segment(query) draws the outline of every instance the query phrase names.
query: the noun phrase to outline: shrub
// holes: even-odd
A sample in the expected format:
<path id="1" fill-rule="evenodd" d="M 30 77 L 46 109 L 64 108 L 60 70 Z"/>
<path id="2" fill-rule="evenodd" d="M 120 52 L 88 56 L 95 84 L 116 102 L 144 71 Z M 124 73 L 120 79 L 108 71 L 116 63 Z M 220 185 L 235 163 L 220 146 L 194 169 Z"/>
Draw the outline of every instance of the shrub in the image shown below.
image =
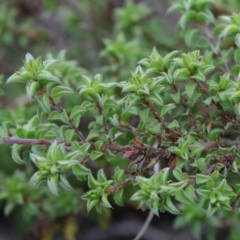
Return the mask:
<path id="1" fill-rule="evenodd" d="M 10 119 L 3 121 L 0 130 L 2 144 L 12 144 L 12 159 L 19 164 L 26 165 L 30 172 L 15 174 L 1 191 L 0 199 L 7 201 L 4 210 L 8 215 L 16 204 L 26 204 L 37 211 L 36 205 L 30 196 L 49 194 L 41 190 L 42 183 L 46 182 L 49 190 L 53 195 L 61 195 L 76 188 L 83 192 L 81 199 L 85 201 L 88 212 L 95 208 L 99 214 L 116 204 L 122 206 L 128 203 L 123 190 L 129 186 L 131 196 L 130 200 L 139 203 L 138 208 L 145 210 L 150 209 L 155 215 L 167 211 L 173 214 L 181 214 L 174 224 L 179 227 L 192 222 L 196 236 L 200 237 L 200 227 L 207 217 L 214 216 L 226 216 L 237 211 L 240 188 L 238 171 L 240 164 L 239 155 L 240 143 L 239 139 L 240 125 L 239 121 L 240 113 L 240 15 L 236 13 L 219 18 L 210 10 L 211 1 L 196 1 L 186 0 L 173 4 L 169 11 L 180 11 L 179 28 L 184 37 L 186 51 L 174 50 L 161 55 L 155 47 L 149 56 L 138 61 L 137 67 L 126 76 L 125 64 L 130 63 L 145 52 L 135 48 L 137 41 L 128 41 L 122 32 L 115 41 L 105 40 L 106 48 L 100 53 L 109 59 L 112 65 L 112 76 L 106 77 L 101 74 L 92 75 L 72 62 L 64 59 L 61 52 L 55 59 L 50 55 L 44 58 L 35 58 L 27 52 L 24 62 L 24 66 L 6 80 L 6 84 L 19 83 L 25 84 L 27 96 L 31 99 L 32 115 L 27 122 Z M 123 21 L 119 19 L 116 29 L 127 31 L 145 17 L 148 12 L 142 6 L 138 6 L 142 15 Z M 131 2 L 123 10 L 118 12 L 117 17 L 131 16 Z M 30 185 L 27 189 L 21 185 L 30 176 Z M 68 212 L 78 208 L 74 202 Z M 24 113 L 20 113 L 20 117 L 25 120 Z M 76 194 L 71 194 L 72 199 L 77 198 Z M 105 73 L 110 69 L 104 69 Z"/>

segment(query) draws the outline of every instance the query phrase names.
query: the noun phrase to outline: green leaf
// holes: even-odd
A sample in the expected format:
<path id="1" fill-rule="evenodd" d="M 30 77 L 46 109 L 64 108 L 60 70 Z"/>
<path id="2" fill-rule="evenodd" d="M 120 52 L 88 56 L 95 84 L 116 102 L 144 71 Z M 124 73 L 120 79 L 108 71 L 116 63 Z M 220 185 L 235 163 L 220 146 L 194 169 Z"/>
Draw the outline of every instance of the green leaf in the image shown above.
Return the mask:
<path id="1" fill-rule="evenodd" d="M 95 130 L 91 130 L 86 139 L 86 141 L 92 140 L 93 139 L 99 137 L 99 133 Z"/>
<path id="2" fill-rule="evenodd" d="M 184 64 L 187 69 L 192 60 L 190 55 L 188 54 L 182 53 L 181 56 Z"/>
<path id="3" fill-rule="evenodd" d="M 188 185 L 185 189 L 184 193 L 192 203 L 196 203 L 195 202 L 197 199 L 195 192 L 195 190 L 193 186 L 192 185 Z"/>
<path id="4" fill-rule="evenodd" d="M 45 113 L 49 113 L 51 110 L 51 106 L 49 101 L 48 96 L 49 95 L 45 94 L 42 96 L 37 98 L 38 103 L 42 109 Z"/>
<path id="5" fill-rule="evenodd" d="M 177 168 L 176 167 L 173 171 L 173 175 L 175 176 L 177 180 L 182 181 L 188 179 L 189 179 L 189 175 L 187 173 L 183 173 L 181 169 Z"/>
<path id="6" fill-rule="evenodd" d="M 183 11 L 184 10 L 183 5 L 182 3 L 175 2 L 172 6 L 168 8 L 167 13 L 173 12 L 174 11 Z"/>
<path id="7" fill-rule="evenodd" d="M 117 108 L 117 104 L 116 101 L 115 101 L 112 99 L 107 99 L 104 103 L 104 107 L 105 109 L 114 108 L 114 109 Z"/>
<path id="8" fill-rule="evenodd" d="M 168 128 L 171 129 L 175 129 L 180 127 L 180 126 L 177 120 L 174 119 L 171 123 L 168 124 Z"/>
<path id="9" fill-rule="evenodd" d="M 162 174 L 161 181 L 164 186 L 167 182 L 170 169 L 169 167 L 165 167 L 160 174 Z"/>
<path id="10" fill-rule="evenodd" d="M 214 141 L 218 138 L 217 137 L 223 134 L 224 134 L 225 130 L 224 132 L 224 129 L 220 128 L 215 128 L 213 129 L 212 129 L 209 135 L 209 140 Z"/>
<path id="11" fill-rule="evenodd" d="M 8 133 L 8 129 L 4 126 L 0 126 L 0 136 L 3 137 L 8 137 L 9 136 Z M 1 143 L 1 138 L 0 140 L 0 145 Z"/>
<path id="12" fill-rule="evenodd" d="M 18 164 L 23 164 L 26 162 L 20 157 L 20 153 L 22 146 L 23 145 L 17 144 L 13 144 L 12 148 L 12 152 L 11 155 L 13 160 Z"/>
<path id="13" fill-rule="evenodd" d="M 68 191 L 72 191 L 73 190 L 71 185 L 69 183 L 64 173 L 60 174 L 60 176 L 59 182 L 60 186 L 62 186 L 64 190 Z"/>
<path id="14" fill-rule="evenodd" d="M 92 88 L 84 88 L 80 90 L 79 95 L 84 94 L 86 94 L 92 96 L 96 95 L 96 93 L 94 89 Z"/>
<path id="15" fill-rule="evenodd" d="M 143 191 L 141 190 L 136 192 L 131 196 L 130 200 L 133 201 L 139 201 L 143 200 L 143 197 L 141 193 L 143 193 Z M 147 197 L 148 199 L 149 197 L 149 193 Z"/>
<path id="16" fill-rule="evenodd" d="M 91 151 L 90 155 L 90 159 L 94 161 L 95 160 L 102 156 L 103 154 L 103 153 L 98 151 L 92 150 L 94 151 Z"/>
<path id="17" fill-rule="evenodd" d="M 190 107 L 193 107 L 195 103 L 202 95 L 202 93 L 200 92 L 196 92 L 198 93 L 193 94 L 191 98 L 188 99 L 188 103 Z"/>
<path id="18" fill-rule="evenodd" d="M 48 59 L 50 60 L 43 61 L 44 69 L 44 70 L 48 71 L 54 68 L 57 63 L 59 63 L 59 60 L 57 59 Z"/>
<path id="19" fill-rule="evenodd" d="M 174 153 L 179 156 L 182 156 L 183 155 L 183 151 L 180 149 L 176 147 L 169 147 L 168 150 Z"/>
<path id="20" fill-rule="evenodd" d="M 38 88 L 39 90 L 40 85 L 39 83 L 34 81 L 35 82 L 32 82 L 26 85 L 26 93 L 29 98 L 33 98 L 35 93 Z"/>
<path id="21" fill-rule="evenodd" d="M 206 81 L 206 79 L 202 72 L 198 71 L 197 73 L 189 77 L 192 79 L 198 80 L 201 81 Z"/>
<path id="22" fill-rule="evenodd" d="M 214 181 L 218 181 L 219 179 L 218 180 L 219 176 L 219 172 L 220 171 L 216 170 L 214 171 L 213 171 L 211 175 L 211 179 Z"/>
<path id="23" fill-rule="evenodd" d="M 189 70 L 186 68 L 180 68 L 182 69 L 178 69 L 173 73 L 173 77 L 177 83 L 178 80 L 188 80 L 188 78 L 190 74 Z"/>
<path id="24" fill-rule="evenodd" d="M 100 151 L 103 144 L 103 141 L 96 141 L 94 144 L 96 150 Z"/>
<path id="25" fill-rule="evenodd" d="M 94 188 L 98 187 L 102 185 L 94 178 L 92 174 L 89 174 L 88 177 L 88 186 L 93 189 L 96 189 Z"/>
<path id="26" fill-rule="evenodd" d="M 7 79 L 6 84 L 19 82 L 25 84 L 26 84 L 27 81 L 24 77 L 23 78 L 19 72 L 17 73 L 15 73 L 12 75 Z"/>
<path id="27" fill-rule="evenodd" d="M 215 181 L 212 180 L 214 179 L 210 178 L 205 184 L 205 185 L 207 189 L 211 189 L 215 187 Z"/>
<path id="28" fill-rule="evenodd" d="M 112 208 L 112 207 L 109 202 L 108 199 L 108 198 L 107 194 L 103 194 L 102 199 L 101 197 L 102 203 L 100 203 L 104 206 L 108 208 Z"/>
<path id="29" fill-rule="evenodd" d="M 59 161 L 58 156 L 58 151 L 60 150 L 57 144 L 57 141 L 54 141 L 49 148 L 47 152 L 47 155 L 46 156 L 48 160 L 49 160 L 53 163 L 57 163 L 58 159 Z"/>
<path id="30" fill-rule="evenodd" d="M 87 76 L 83 75 L 82 76 L 83 80 L 84 80 L 88 87 L 90 87 L 92 83 L 92 79 Z"/>
<path id="31" fill-rule="evenodd" d="M 71 119 L 73 120 L 75 126 L 78 126 L 79 125 L 81 116 L 87 111 L 82 107 L 80 106 L 74 106 L 71 111 L 70 118 Z"/>
<path id="32" fill-rule="evenodd" d="M 63 111 L 59 113 L 58 111 L 52 111 L 50 114 L 48 119 L 52 121 L 55 120 L 59 120 L 67 124 L 69 123 L 69 119 L 65 109 Z"/>
<path id="33" fill-rule="evenodd" d="M 229 36 L 234 35 L 240 32 L 239 28 L 240 27 L 234 24 L 231 24 L 227 26 L 222 32 L 219 36 L 219 38 L 224 38 Z"/>
<path id="34" fill-rule="evenodd" d="M 164 68 L 165 67 L 168 69 L 172 60 L 172 59 L 180 52 L 176 50 L 171 52 L 167 54 L 166 54 L 163 60 L 164 64 Z"/>
<path id="35" fill-rule="evenodd" d="M 78 148 L 84 155 L 88 153 L 88 149 L 89 150 L 91 145 L 89 143 L 85 143 Z"/>
<path id="36" fill-rule="evenodd" d="M 196 16 L 196 12 L 191 10 L 189 11 L 188 11 L 183 14 L 182 15 L 179 21 L 178 22 L 181 28 L 184 29 L 186 28 L 187 23 L 191 22 L 189 21 L 193 21 L 193 20 Z"/>
<path id="37" fill-rule="evenodd" d="M 180 214 L 180 212 L 175 206 L 172 202 L 171 198 L 168 196 L 167 195 L 164 207 L 166 208 L 166 211 L 167 209 L 170 213 L 175 214 Z"/>
<path id="38" fill-rule="evenodd" d="M 135 84 L 128 83 L 125 85 L 124 86 L 122 90 L 122 92 L 137 92 L 138 88 Z"/>
<path id="39" fill-rule="evenodd" d="M 191 47 L 197 43 L 198 43 L 198 42 L 202 35 L 202 32 L 198 29 L 189 29 L 185 35 L 185 42 L 188 47 Z M 187 65 L 184 66 L 187 67 Z"/>
<path id="40" fill-rule="evenodd" d="M 46 163 L 48 162 L 47 158 L 39 155 L 38 154 L 30 153 L 30 157 L 32 161 L 33 161 L 36 166 L 40 166 L 39 163 L 42 162 L 41 165 L 44 165 L 42 163 L 48 164 Z"/>
<path id="41" fill-rule="evenodd" d="M 217 208 L 212 206 L 210 203 L 208 206 L 206 217 L 208 218 L 214 214 L 217 210 Z"/>
<path id="42" fill-rule="evenodd" d="M 24 128 L 17 128 L 16 131 L 16 136 L 20 138 L 25 138 L 27 134 L 27 130 Z"/>
<path id="43" fill-rule="evenodd" d="M 126 177 L 125 173 L 124 175 L 124 170 L 117 168 L 116 167 L 115 172 L 113 176 L 113 178 L 119 185 Z"/>
<path id="44" fill-rule="evenodd" d="M 198 169 L 203 173 L 205 173 L 207 169 L 207 166 L 204 158 L 201 158 L 196 161 Z"/>
<path id="45" fill-rule="evenodd" d="M 141 119 L 145 124 L 153 120 L 154 119 L 152 115 L 151 117 L 150 110 L 149 108 L 145 108 L 145 109 L 139 111 L 139 115 Z"/>
<path id="46" fill-rule="evenodd" d="M 158 106 L 162 106 L 163 105 L 163 101 L 161 97 L 157 94 L 154 92 L 153 92 L 149 95 L 151 96 L 147 98 L 148 103 L 149 102 L 152 102 L 158 105 Z"/>
<path id="47" fill-rule="evenodd" d="M 172 103 L 169 103 L 169 104 L 162 106 L 160 113 L 160 116 L 163 116 L 169 112 L 173 109 L 176 108 L 176 105 Z"/>
<path id="48" fill-rule="evenodd" d="M 141 60 L 137 63 L 140 65 L 147 66 L 145 67 L 149 68 L 151 67 L 151 63 L 150 65 L 148 58 L 145 58 Z"/>
<path id="49" fill-rule="evenodd" d="M 34 188 L 40 187 L 39 186 L 43 180 L 44 179 L 43 175 L 42 177 L 39 171 L 37 172 L 35 172 L 31 178 L 29 182 Z"/>
<path id="50" fill-rule="evenodd" d="M 87 205 L 87 210 L 89 213 L 91 209 L 99 203 L 99 199 L 95 199 L 91 200 L 88 200 Z"/>
<path id="51" fill-rule="evenodd" d="M 98 172 L 97 178 L 100 183 L 103 183 L 107 181 L 107 179 L 103 170 L 104 169 L 100 169 Z"/>
<path id="52" fill-rule="evenodd" d="M 91 173 L 91 170 L 86 167 L 83 165 L 79 163 L 80 164 L 76 164 L 73 166 L 72 167 L 73 174 L 78 178 L 79 176 L 81 180 L 82 179 L 82 175 L 87 175 Z"/>
<path id="53" fill-rule="evenodd" d="M 210 178 L 210 176 L 202 174 L 196 174 L 196 183 L 198 184 L 202 184 L 207 182 Z"/>
<path id="54" fill-rule="evenodd" d="M 73 94 L 73 90 L 70 88 L 66 86 L 57 86 L 53 88 L 51 92 L 52 97 L 54 98 L 65 95 L 69 94 Z"/>
<path id="55" fill-rule="evenodd" d="M 57 188 L 59 176 L 58 174 L 55 174 L 51 176 L 47 179 L 47 184 L 49 189 L 51 193 L 57 196 L 58 196 L 58 186 Z"/>
<path id="56" fill-rule="evenodd" d="M 33 60 L 33 65 L 35 69 L 35 71 L 38 70 L 42 69 L 43 65 L 43 63 L 40 57 L 37 58 L 37 60 L 36 58 L 34 62 Z"/>
<path id="57" fill-rule="evenodd" d="M 153 211 L 153 213 L 159 217 L 159 200 L 160 199 L 156 198 L 152 200 L 151 205 L 151 211 Z"/>
<path id="58" fill-rule="evenodd" d="M 170 94 L 171 98 L 175 101 L 175 103 L 179 104 L 180 102 L 180 90 L 179 92 L 172 94 Z"/>
<path id="59" fill-rule="evenodd" d="M 226 179 L 223 179 L 220 184 L 216 187 L 216 191 L 218 191 L 222 193 L 224 193 L 225 189 L 226 189 L 227 185 Z"/>
<path id="60" fill-rule="evenodd" d="M 196 156 L 202 152 L 205 148 L 202 146 L 196 146 L 198 145 L 194 146 L 191 148 L 191 156 Z"/>
<path id="61" fill-rule="evenodd" d="M 43 85 L 45 85 L 49 83 L 56 83 L 61 84 L 61 83 L 60 79 L 59 79 L 53 75 L 49 72 L 45 70 L 42 70 L 37 76 L 37 80 Z"/>
<path id="62" fill-rule="evenodd" d="M 199 195 L 207 199 L 211 198 L 210 197 L 211 191 L 207 189 L 199 189 L 201 188 L 197 189 L 196 190 L 198 194 Z"/>
<path id="63" fill-rule="evenodd" d="M 208 107 L 211 103 L 213 98 L 211 97 L 207 97 L 209 98 L 207 98 L 203 101 Z"/>
<path id="64" fill-rule="evenodd" d="M 64 133 L 64 138 L 66 141 L 67 142 L 71 142 L 74 135 L 75 131 L 74 129 L 67 129 Z"/>
<path id="65" fill-rule="evenodd" d="M 180 202 L 186 204 L 190 204 L 195 202 L 193 201 L 191 201 L 186 195 L 184 191 L 184 189 L 183 191 L 182 189 L 178 191 L 175 195 L 175 199 Z"/>
<path id="66" fill-rule="evenodd" d="M 186 91 L 188 98 L 192 98 L 193 95 L 195 91 L 197 84 L 195 83 L 193 84 L 187 84 L 186 87 Z"/>
<path id="67" fill-rule="evenodd" d="M 233 161 L 232 167 L 232 171 L 235 173 L 239 174 L 237 162 L 235 161 Z"/>
<path id="68" fill-rule="evenodd" d="M 137 94 L 140 98 L 145 97 L 149 95 L 149 89 L 147 88 L 143 88 L 145 89 L 141 89 L 137 90 Z"/>
<path id="69" fill-rule="evenodd" d="M 25 60 L 26 62 L 30 62 L 33 61 L 31 62 L 35 61 L 34 57 L 29 53 L 28 52 L 25 56 Z"/>
<path id="70" fill-rule="evenodd" d="M 16 205 L 14 201 L 13 203 L 13 200 L 9 200 L 5 206 L 4 209 L 4 214 L 7 216 L 10 214 Z"/>
<path id="71" fill-rule="evenodd" d="M 123 188 L 119 189 L 114 193 L 114 199 L 115 203 L 119 205 L 119 206 L 123 206 L 124 205 L 123 202 Z"/>

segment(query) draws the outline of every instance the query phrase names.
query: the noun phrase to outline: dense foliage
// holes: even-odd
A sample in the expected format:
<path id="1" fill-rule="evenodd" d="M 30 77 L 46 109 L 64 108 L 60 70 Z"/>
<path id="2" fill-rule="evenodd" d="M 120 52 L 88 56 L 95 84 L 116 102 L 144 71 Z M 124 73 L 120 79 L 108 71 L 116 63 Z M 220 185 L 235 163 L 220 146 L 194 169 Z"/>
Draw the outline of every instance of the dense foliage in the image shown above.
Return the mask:
<path id="1" fill-rule="evenodd" d="M 179 28 L 185 44 L 166 53 L 154 47 L 151 53 L 147 54 L 147 46 L 137 40 L 147 32 L 139 23 L 150 13 L 142 4 L 136 5 L 130 2 L 116 12 L 116 40 L 104 40 L 105 47 L 100 54 L 108 59 L 109 65 L 100 69 L 98 74 L 93 75 L 73 62 L 66 60 L 63 50 L 55 57 L 50 54 L 40 57 L 35 57 L 27 53 L 22 67 L 7 79 L 6 84 L 20 83 L 25 86 L 26 94 L 31 101 L 29 112 L 16 111 L 15 116 L 3 116 L 0 129 L 1 144 L 12 144 L 11 158 L 17 163 L 26 166 L 9 178 L 1 177 L 0 198 L 4 203 L 4 213 L 9 215 L 16 205 L 22 205 L 29 214 L 29 218 L 37 214 L 41 207 L 54 218 L 55 214 L 65 214 L 80 211 L 84 212 L 83 202 L 79 208 L 79 197 L 86 202 L 86 208 L 88 212 L 95 208 L 98 213 L 106 212 L 115 204 L 122 206 L 135 201 L 142 210 L 150 209 L 157 215 L 165 211 L 179 215 L 174 225 L 180 227 L 191 223 L 196 237 L 200 236 L 201 226 L 206 219 L 225 218 L 237 219 L 239 206 L 240 187 L 238 171 L 240 167 L 240 141 L 239 137 L 240 127 L 240 15 L 235 12 L 227 16 L 218 17 L 214 12 L 212 1 L 200 0 L 187 0 L 174 3 L 168 12 L 180 11 Z M 60 204 L 52 209 L 46 202 L 45 198 Z M 126 66 L 132 66 L 134 62 L 138 65 L 129 72 Z M 49 192 L 41 186 L 47 185 Z M 128 41 L 133 34 L 135 39 Z"/>

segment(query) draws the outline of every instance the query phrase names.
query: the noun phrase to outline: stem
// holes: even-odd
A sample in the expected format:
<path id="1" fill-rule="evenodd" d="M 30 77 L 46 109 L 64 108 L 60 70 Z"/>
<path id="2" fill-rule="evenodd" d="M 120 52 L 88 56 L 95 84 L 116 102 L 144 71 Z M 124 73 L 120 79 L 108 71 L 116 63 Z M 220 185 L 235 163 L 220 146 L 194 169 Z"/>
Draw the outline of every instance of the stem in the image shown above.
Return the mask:
<path id="1" fill-rule="evenodd" d="M 47 140 L 39 139 L 41 140 L 35 139 L 26 139 L 10 137 L 2 137 L 1 139 L 0 137 L 0 142 L 1 140 L 4 144 L 9 145 L 15 144 L 30 145 L 41 145 L 50 146 L 53 142 L 53 140 Z M 64 143 L 64 141 L 59 141 L 58 144 Z"/>
<path id="2" fill-rule="evenodd" d="M 0 137 L 0 144 L 10 145 L 16 144 L 29 145 L 37 145 L 50 146 L 55 140 L 34 139 L 17 138 L 13 137 Z M 206 149 L 216 149 L 220 147 L 226 148 L 229 147 L 236 146 L 239 150 L 240 148 L 240 141 L 235 141 L 225 142 L 220 144 L 216 142 L 213 142 L 209 141 L 211 142 L 198 143 L 189 145 L 188 148 L 190 151 L 193 147 L 197 146 L 201 146 L 205 148 Z M 118 152 L 123 152 L 130 151 L 132 146 L 128 145 L 124 146 L 112 144 L 103 144 L 101 148 L 101 151 L 110 150 Z M 157 148 L 153 148 L 152 151 L 153 157 L 159 155 L 159 154 L 163 154 L 163 156 L 167 156 L 171 152 L 166 149 Z M 71 143 L 66 143 L 66 142 L 62 140 L 63 141 L 57 141 L 57 144 L 61 144 L 64 143 L 66 147 L 67 146 L 71 147 Z M 78 141 L 79 145 L 81 145 L 85 142 L 79 142 Z M 94 146 L 91 142 L 91 148 L 94 148 Z"/>
<path id="3" fill-rule="evenodd" d="M 221 118 L 222 124 L 225 125 L 229 122 L 232 122 L 235 129 L 238 130 L 239 130 L 238 122 L 236 118 L 236 114 L 233 112 L 228 111 L 224 110 L 220 102 L 217 102 L 212 99 L 212 101 L 213 103 L 220 112 L 219 115 Z M 194 79 L 193 80 L 198 86 L 198 87 L 202 93 L 204 95 L 208 97 L 212 96 L 211 95 L 208 91 L 198 80 Z"/>
<path id="4" fill-rule="evenodd" d="M 138 233 L 137 236 L 132 240 L 140 240 L 141 238 L 144 234 L 148 228 L 154 216 L 154 213 L 151 209 L 146 220 L 143 225 L 141 229 Z"/>
<path id="5" fill-rule="evenodd" d="M 109 143 L 112 144 L 113 144 L 113 142 L 109 136 L 109 130 L 106 120 L 105 115 L 104 117 L 102 107 L 99 102 L 95 101 L 95 104 L 98 110 L 100 116 L 103 116 L 103 125 L 105 133 Z"/>
<path id="6" fill-rule="evenodd" d="M 153 104 L 152 104 L 148 102 L 144 99 L 142 101 L 144 105 L 145 105 L 150 108 L 151 112 L 154 116 L 157 121 L 162 124 L 163 128 L 164 128 L 166 133 L 170 134 L 171 138 L 175 141 L 177 141 L 181 135 L 177 132 L 172 130 L 169 128 L 168 127 L 163 118 L 159 115 L 158 114 Z"/>
<path id="7" fill-rule="evenodd" d="M 134 127 L 128 123 L 123 123 L 125 122 L 120 121 L 120 127 L 127 130 L 132 132 L 136 134 L 136 135 L 143 136 L 149 136 L 151 135 L 147 132 L 139 132 L 137 128 Z"/>
<path id="8" fill-rule="evenodd" d="M 154 213 L 151 209 L 150 211 L 147 218 L 142 227 L 136 236 L 133 240 L 137 240 L 141 239 L 141 238 L 146 231 L 150 224 L 154 216 Z M 154 166 L 154 173 L 157 174 L 159 173 L 160 168 L 160 164 L 158 161 Z M 158 143 L 156 140 L 153 146 L 153 148 L 157 148 L 158 144 Z"/>
<path id="9" fill-rule="evenodd" d="M 229 147 L 236 146 L 239 150 L 240 148 L 240 141 L 235 141 L 225 142 L 221 144 L 216 143 L 218 142 L 213 142 L 209 141 L 211 142 L 201 143 L 193 144 L 188 146 L 189 150 L 190 150 L 195 146 L 201 146 L 205 148 L 206 149 L 216 149 L 220 147 Z"/>
<path id="10" fill-rule="evenodd" d="M 69 123 L 68 123 L 71 128 L 74 129 L 74 130 L 78 137 L 81 141 L 86 142 L 86 140 L 81 132 L 75 125 L 71 118 L 68 115 L 68 119 Z M 50 94 L 48 94 L 48 97 L 51 104 L 59 113 L 63 112 L 64 109 L 63 109 L 61 105 L 54 100 Z"/>
<path id="11" fill-rule="evenodd" d="M 130 179 L 126 179 L 125 181 L 118 185 L 112 187 L 107 190 L 108 195 L 109 194 L 113 193 L 122 188 L 126 186 L 131 183 L 132 178 L 128 178 Z"/>
<path id="12" fill-rule="evenodd" d="M 188 116 L 190 117 L 191 123 L 194 128 L 195 132 L 199 133 L 200 132 L 197 126 L 198 126 L 197 122 L 194 116 L 190 110 L 189 108 L 188 110 L 188 106 L 181 93 L 180 96 L 180 101 L 182 105 L 185 110 L 185 111 L 189 110 Z M 172 87 L 173 90 L 176 94 L 178 91 L 176 84 L 173 84 Z"/>

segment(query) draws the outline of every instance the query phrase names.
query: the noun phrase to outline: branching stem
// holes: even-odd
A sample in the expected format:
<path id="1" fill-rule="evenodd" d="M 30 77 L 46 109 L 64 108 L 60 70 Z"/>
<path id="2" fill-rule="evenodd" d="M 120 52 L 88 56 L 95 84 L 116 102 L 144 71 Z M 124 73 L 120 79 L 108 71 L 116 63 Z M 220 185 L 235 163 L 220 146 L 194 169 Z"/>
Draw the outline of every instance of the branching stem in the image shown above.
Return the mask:
<path id="1" fill-rule="evenodd" d="M 71 128 L 74 129 L 74 130 L 78 137 L 81 141 L 85 142 L 86 140 L 81 132 L 80 130 L 79 132 L 79 130 L 70 117 L 68 117 L 68 121 L 69 121 L 68 123 Z M 63 112 L 64 109 L 63 109 L 61 105 L 54 100 L 50 94 L 48 94 L 48 97 L 51 104 L 59 113 Z"/>
<path id="2" fill-rule="evenodd" d="M 103 125 L 105 133 L 109 143 L 112 144 L 114 143 L 110 137 L 109 136 L 109 130 L 105 116 L 104 116 L 102 107 L 99 102 L 95 101 L 95 104 L 98 110 L 100 116 L 103 116 Z"/>
<path id="3" fill-rule="evenodd" d="M 174 142 L 178 140 L 180 138 L 180 134 L 177 132 L 170 129 L 167 125 L 162 117 L 157 113 L 156 109 L 153 104 L 152 104 L 148 102 L 144 99 L 143 98 L 142 103 L 145 105 L 150 108 L 151 113 L 153 114 L 155 119 L 160 123 L 162 124 L 163 128 L 164 128 L 166 133 L 170 134 L 171 138 Z"/>

